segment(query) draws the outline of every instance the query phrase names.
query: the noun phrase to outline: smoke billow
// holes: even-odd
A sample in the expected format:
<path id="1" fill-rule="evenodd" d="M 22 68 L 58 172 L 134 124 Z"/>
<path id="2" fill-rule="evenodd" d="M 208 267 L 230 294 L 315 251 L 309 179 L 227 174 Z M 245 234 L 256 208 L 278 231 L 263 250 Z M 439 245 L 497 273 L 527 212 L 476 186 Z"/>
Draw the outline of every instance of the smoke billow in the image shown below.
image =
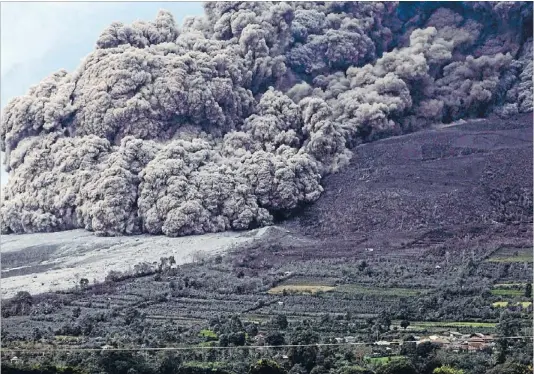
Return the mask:
<path id="1" fill-rule="evenodd" d="M 1 207 L 2 233 L 44 232 L 82 228 L 104 235 L 147 233 L 175 236 L 244 229 L 271 224 L 273 220 L 319 198 L 322 191 L 321 178 L 344 167 L 351 158 L 350 149 L 360 143 L 420 129 L 430 124 L 497 113 L 500 117 L 532 110 L 532 2 L 411 3 L 341 2 L 287 3 L 207 2 L 204 16 L 188 18 L 179 28 L 170 13 L 161 10 L 153 22 L 114 23 L 101 34 L 93 51 L 74 72 L 58 71 L 5 106 L 0 129 L 1 149 L 6 152 L 5 168 L 10 172 Z"/>

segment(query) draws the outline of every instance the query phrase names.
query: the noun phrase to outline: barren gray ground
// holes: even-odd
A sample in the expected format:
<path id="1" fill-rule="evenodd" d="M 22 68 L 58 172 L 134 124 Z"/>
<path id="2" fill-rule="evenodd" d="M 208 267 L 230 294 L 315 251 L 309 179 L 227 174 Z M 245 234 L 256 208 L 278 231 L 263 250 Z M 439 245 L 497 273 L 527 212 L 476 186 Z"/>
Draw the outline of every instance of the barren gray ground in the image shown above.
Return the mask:
<path id="1" fill-rule="evenodd" d="M 532 112 L 507 120 L 495 118 L 458 122 L 451 126 L 439 127 L 361 145 L 353 150 L 351 164 L 344 171 L 324 177 L 323 183 L 325 190 L 319 200 L 303 209 L 283 226 L 306 235 L 327 240 L 334 238 L 351 238 L 362 235 L 371 237 L 385 236 L 388 240 L 420 230 L 448 230 L 454 233 L 471 226 L 496 227 L 516 226 L 523 223 L 532 221 Z"/>
<path id="2" fill-rule="evenodd" d="M 142 262 L 154 262 L 165 256 L 174 256 L 178 265 L 191 261 L 198 255 L 212 254 L 227 250 L 236 244 L 240 244 L 262 236 L 267 229 L 262 229 L 238 233 L 232 232 L 175 238 L 143 235 L 128 237 L 98 237 L 89 231 L 79 230 L 41 234 L 9 235 L 1 237 L 1 261 L 2 265 L 1 280 L 2 297 L 11 297 L 18 291 L 25 290 L 33 294 L 55 290 L 60 290 L 75 286 L 81 278 L 102 281 L 111 270 L 125 271 Z"/>

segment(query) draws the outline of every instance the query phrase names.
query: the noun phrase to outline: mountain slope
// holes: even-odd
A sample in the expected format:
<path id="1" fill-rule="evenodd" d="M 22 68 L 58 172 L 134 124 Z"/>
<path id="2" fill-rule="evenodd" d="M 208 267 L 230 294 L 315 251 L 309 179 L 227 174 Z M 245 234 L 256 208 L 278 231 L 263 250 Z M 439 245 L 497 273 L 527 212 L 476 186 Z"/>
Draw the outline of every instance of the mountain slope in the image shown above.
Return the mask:
<path id="1" fill-rule="evenodd" d="M 315 204 L 306 207 L 284 226 L 318 238 L 338 237 L 347 238 L 356 235 L 383 232 L 404 233 L 416 230 L 473 225 L 494 225 L 532 223 L 532 113 L 506 120 L 496 118 L 472 121 L 452 126 L 433 129 L 362 145 L 356 148 L 350 166 L 340 173 L 328 176 L 324 179 L 325 193 Z"/>

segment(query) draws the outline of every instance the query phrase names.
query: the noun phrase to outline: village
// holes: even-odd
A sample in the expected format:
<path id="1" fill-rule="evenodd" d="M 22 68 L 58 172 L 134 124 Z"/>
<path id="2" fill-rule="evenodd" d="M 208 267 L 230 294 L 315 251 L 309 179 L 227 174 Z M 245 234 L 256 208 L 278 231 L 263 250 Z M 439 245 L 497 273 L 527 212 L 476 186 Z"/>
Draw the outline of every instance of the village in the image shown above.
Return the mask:
<path id="1" fill-rule="evenodd" d="M 493 350 L 495 340 L 494 336 L 481 333 L 462 334 L 456 331 L 449 330 L 431 335 L 424 336 L 412 335 L 413 340 L 392 339 L 391 341 L 386 340 L 382 340 L 365 345 L 371 348 L 371 357 L 379 357 L 391 355 L 396 355 L 400 353 L 402 347 L 406 348 L 410 346 L 417 346 L 424 343 L 431 343 L 439 348 L 452 351 L 456 353 L 463 352 L 474 352 L 488 350 Z M 356 338 L 351 336 L 340 338 L 335 338 L 336 343 L 341 344 L 357 344 Z"/>
<path id="2" fill-rule="evenodd" d="M 448 330 L 433 335 L 423 336 L 412 335 L 413 340 L 392 339 L 391 341 L 386 340 L 382 340 L 371 343 L 361 343 L 355 336 L 338 337 L 333 339 L 331 345 L 353 345 L 359 347 L 358 351 L 367 353 L 374 357 L 380 357 L 399 354 L 403 346 L 416 346 L 425 343 L 430 343 L 442 349 L 450 350 L 456 353 L 461 352 L 474 352 L 488 350 L 493 350 L 495 343 L 495 337 L 488 334 L 479 333 L 463 334 L 456 331 Z M 259 346 L 266 345 L 266 334 L 260 331 L 254 338 L 255 344 Z"/>

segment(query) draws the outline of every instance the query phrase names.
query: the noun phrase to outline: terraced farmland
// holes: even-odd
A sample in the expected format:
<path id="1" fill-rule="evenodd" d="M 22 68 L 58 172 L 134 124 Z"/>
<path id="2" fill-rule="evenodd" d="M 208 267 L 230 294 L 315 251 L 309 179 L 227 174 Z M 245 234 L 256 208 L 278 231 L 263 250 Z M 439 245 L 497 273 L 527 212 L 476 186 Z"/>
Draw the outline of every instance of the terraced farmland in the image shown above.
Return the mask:
<path id="1" fill-rule="evenodd" d="M 273 288 L 268 291 L 269 294 L 274 295 L 278 295 L 286 293 L 315 294 L 321 292 L 325 292 L 332 291 L 336 289 L 336 287 L 320 285 L 282 285 Z"/>
<path id="2" fill-rule="evenodd" d="M 523 262 L 532 263 L 533 261 L 533 251 L 531 247 L 529 248 L 507 248 L 501 249 L 497 251 L 490 256 L 487 261 L 489 262 L 502 263 L 519 263 Z"/>

